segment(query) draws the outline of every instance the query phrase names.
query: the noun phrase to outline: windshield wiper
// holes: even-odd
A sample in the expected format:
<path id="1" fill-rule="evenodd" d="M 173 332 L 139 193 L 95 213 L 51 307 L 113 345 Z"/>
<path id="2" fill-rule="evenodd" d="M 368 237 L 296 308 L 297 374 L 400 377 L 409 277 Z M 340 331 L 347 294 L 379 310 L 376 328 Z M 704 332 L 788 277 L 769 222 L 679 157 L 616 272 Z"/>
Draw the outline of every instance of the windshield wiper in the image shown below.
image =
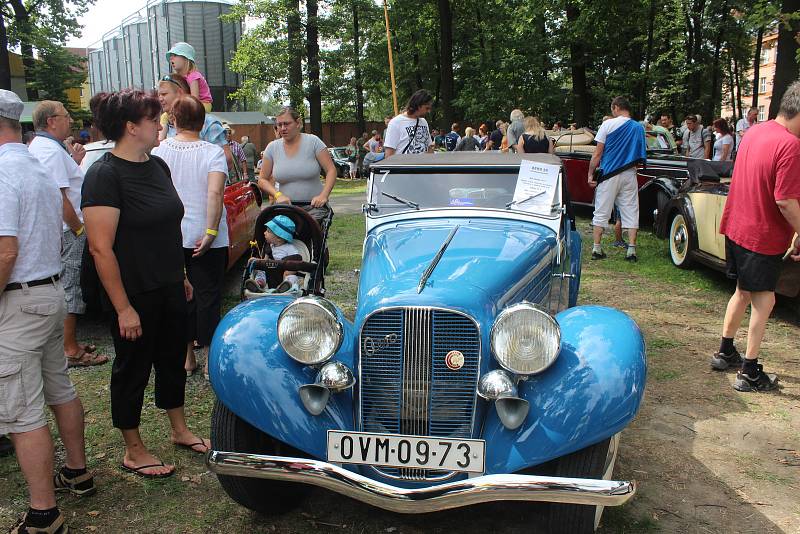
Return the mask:
<path id="1" fill-rule="evenodd" d="M 510 209 L 512 205 L 518 204 L 522 204 L 545 193 L 547 191 L 545 190 L 540 191 L 540 192 L 518 201 L 512 201 L 504 205 L 506 209 Z"/>
<path id="2" fill-rule="evenodd" d="M 383 192 L 381 192 L 381 195 L 385 196 L 391 199 L 404 204 L 409 207 L 415 209 L 419 210 L 419 204 L 401 197 L 393 195 Z"/>

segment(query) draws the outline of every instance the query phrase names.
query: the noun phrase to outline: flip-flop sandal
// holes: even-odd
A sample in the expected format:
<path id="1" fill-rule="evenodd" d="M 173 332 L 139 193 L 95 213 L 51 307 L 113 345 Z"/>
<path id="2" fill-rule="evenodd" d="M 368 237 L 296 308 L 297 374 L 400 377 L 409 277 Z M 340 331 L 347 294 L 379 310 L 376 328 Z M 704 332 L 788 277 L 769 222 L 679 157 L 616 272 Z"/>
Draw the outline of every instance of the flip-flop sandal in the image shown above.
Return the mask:
<path id="1" fill-rule="evenodd" d="M 157 464 L 150 464 L 137 467 L 129 467 L 122 462 L 121 465 L 122 469 L 135 475 L 147 479 L 167 478 L 171 476 L 175 473 L 175 469 L 166 473 L 144 473 L 142 470 L 155 467 L 163 467 L 165 464 L 161 462 Z"/>
<path id="2" fill-rule="evenodd" d="M 97 346 L 94 344 L 90 343 L 83 345 L 79 344 L 79 348 L 83 350 L 87 353 L 93 353 L 97 350 Z"/>
<path id="3" fill-rule="evenodd" d="M 198 454 L 204 455 L 209 449 L 210 451 L 210 446 L 206 445 L 204 441 L 202 440 L 195 443 L 190 444 L 176 443 L 173 444 L 179 447 L 184 448 Z M 206 450 L 200 451 L 194 447 L 201 446 Z"/>
<path id="4" fill-rule="evenodd" d="M 67 359 L 68 367 L 87 367 L 105 364 L 109 359 L 107 355 L 96 353 L 91 353 L 84 350 L 81 348 L 75 356 L 70 356 L 65 354 L 65 358 Z"/>

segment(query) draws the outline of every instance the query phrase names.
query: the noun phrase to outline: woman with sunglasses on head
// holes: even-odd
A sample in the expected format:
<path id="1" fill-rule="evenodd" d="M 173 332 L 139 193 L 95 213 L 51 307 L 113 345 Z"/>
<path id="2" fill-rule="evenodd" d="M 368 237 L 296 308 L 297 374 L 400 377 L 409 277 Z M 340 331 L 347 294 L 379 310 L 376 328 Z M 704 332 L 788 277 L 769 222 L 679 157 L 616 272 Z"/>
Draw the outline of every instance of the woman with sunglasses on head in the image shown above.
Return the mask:
<path id="1" fill-rule="evenodd" d="M 126 451 L 121 465 L 124 470 L 145 478 L 160 478 L 172 475 L 176 467 L 165 464 L 150 453 L 141 439 L 139 429 L 145 389 L 149 380 L 151 369 L 155 368 L 155 405 L 166 411 L 171 427 L 171 442 L 204 454 L 211 443 L 189 431 L 184 416 L 185 375 L 184 367 L 187 306 L 193 290 L 185 276 L 181 226 L 184 210 L 164 161 L 148 153 L 158 144 L 160 105 L 155 97 L 138 90 L 127 89 L 116 93 L 101 93 L 92 97 L 91 106 L 95 126 L 116 145 L 88 169 L 83 186 L 81 207 L 83 211 L 89 248 L 105 293 L 103 300 L 110 313 L 112 335 L 116 354 L 110 384 L 112 424 L 121 431 Z"/>
<path id="2" fill-rule="evenodd" d="M 264 151 L 263 161 L 258 181 L 261 190 L 273 197 L 276 203 L 296 204 L 302 207 L 320 223 L 327 217 L 330 211 L 328 204 L 329 196 L 336 182 L 337 172 L 329 151 L 323 141 L 313 134 L 302 133 L 302 123 L 300 115 L 291 107 L 284 107 L 274 119 L 279 138 L 271 142 Z M 325 178 L 324 186 L 320 179 L 320 175 L 324 172 Z"/>

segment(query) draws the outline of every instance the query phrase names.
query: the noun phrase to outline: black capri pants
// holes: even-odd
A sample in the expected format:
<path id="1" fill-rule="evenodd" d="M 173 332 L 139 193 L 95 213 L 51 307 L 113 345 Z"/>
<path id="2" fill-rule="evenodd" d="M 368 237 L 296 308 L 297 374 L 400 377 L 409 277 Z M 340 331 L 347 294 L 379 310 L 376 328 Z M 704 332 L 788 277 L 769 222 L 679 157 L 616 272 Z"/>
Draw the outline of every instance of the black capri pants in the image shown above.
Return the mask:
<path id="1" fill-rule="evenodd" d="M 199 346 L 204 347 L 210 345 L 213 334 L 220 320 L 222 296 L 222 290 L 228 257 L 228 246 L 208 249 L 202 256 L 192 257 L 193 250 L 184 248 L 184 254 L 187 277 L 194 290 L 193 300 L 188 304 L 187 342 L 196 341 Z"/>
<path id="2" fill-rule="evenodd" d="M 155 403 L 157 407 L 166 410 L 182 407 L 184 402 L 186 376 L 184 366 L 186 348 L 185 333 L 186 329 L 187 307 L 183 283 L 179 282 L 137 295 L 129 295 L 130 304 L 138 313 L 142 328 L 142 336 L 132 342 L 120 337 L 117 314 L 112 312 L 111 330 L 116 354 L 112 368 L 110 389 L 113 426 L 121 430 L 139 428 L 144 394 L 150 376 L 151 368 L 155 368 Z"/>

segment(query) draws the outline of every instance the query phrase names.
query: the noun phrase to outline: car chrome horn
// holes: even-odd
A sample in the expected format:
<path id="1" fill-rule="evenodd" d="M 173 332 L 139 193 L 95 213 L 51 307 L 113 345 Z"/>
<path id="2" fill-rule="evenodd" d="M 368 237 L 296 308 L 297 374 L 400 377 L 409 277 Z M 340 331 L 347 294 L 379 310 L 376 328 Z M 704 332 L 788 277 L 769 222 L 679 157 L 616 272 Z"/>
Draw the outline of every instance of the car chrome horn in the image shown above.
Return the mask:
<path id="1" fill-rule="evenodd" d="M 345 365 L 339 362 L 333 361 L 325 364 L 321 367 L 313 384 L 307 384 L 300 387 L 298 391 L 301 401 L 308 412 L 315 416 L 320 414 L 325 408 L 330 397 L 331 392 L 335 393 L 343 391 L 353 387 L 356 381 L 352 371 Z"/>
<path id="2" fill-rule="evenodd" d="M 495 407 L 502 423 L 508 430 L 515 430 L 523 423 L 529 411 L 530 406 L 528 401 L 518 397 L 518 392 L 515 379 L 508 371 L 498 369 L 489 372 L 482 376 L 479 382 L 477 392 L 479 396 L 487 400 L 495 401 Z"/>

